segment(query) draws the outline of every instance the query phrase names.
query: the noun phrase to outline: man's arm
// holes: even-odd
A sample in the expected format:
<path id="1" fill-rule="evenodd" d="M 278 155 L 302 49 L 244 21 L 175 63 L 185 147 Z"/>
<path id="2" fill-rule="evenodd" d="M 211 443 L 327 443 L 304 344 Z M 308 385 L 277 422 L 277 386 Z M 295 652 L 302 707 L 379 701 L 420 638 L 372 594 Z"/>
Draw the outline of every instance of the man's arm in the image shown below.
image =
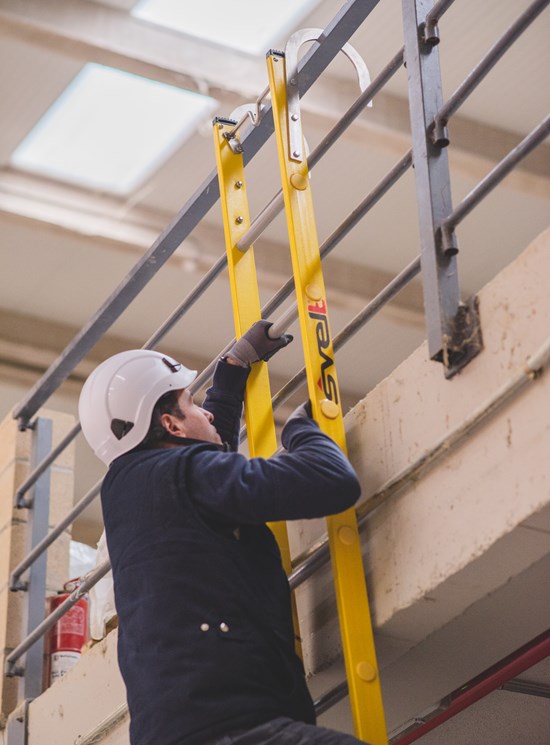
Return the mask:
<path id="1" fill-rule="evenodd" d="M 245 388 L 250 369 L 231 362 L 232 361 L 222 359 L 217 364 L 214 374 L 212 387 L 207 390 L 205 399 L 202 407 L 214 415 L 214 424 L 223 442 L 228 444 L 231 450 L 236 451 L 238 447 Z"/>
<path id="2" fill-rule="evenodd" d="M 290 343 L 294 337 L 286 333 L 274 338 L 269 336 L 269 330 L 273 324 L 265 320 L 261 320 L 254 323 L 232 346 L 225 357 L 219 361 L 214 374 L 213 386 L 207 391 L 203 407 L 214 415 L 214 424 L 223 441 L 234 451 L 238 450 L 240 423 L 245 387 L 251 364 L 262 360 L 267 361 L 278 351 Z"/>
<path id="3" fill-rule="evenodd" d="M 360 496 L 360 486 L 354 470 L 342 451 L 330 437 L 322 433 L 315 421 L 308 418 L 294 418 L 288 422 L 283 431 L 283 442 L 289 451 L 268 459 L 258 458 L 247 459 L 238 453 L 218 453 L 213 460 L 211 452 L 198 452 L 193 458 L 188 471 L 188 490 L 202 511 L 213 517 L 243 524 L 257 524 L 270 521 L 313 518 L 338 513 L 352 506 Z"/>

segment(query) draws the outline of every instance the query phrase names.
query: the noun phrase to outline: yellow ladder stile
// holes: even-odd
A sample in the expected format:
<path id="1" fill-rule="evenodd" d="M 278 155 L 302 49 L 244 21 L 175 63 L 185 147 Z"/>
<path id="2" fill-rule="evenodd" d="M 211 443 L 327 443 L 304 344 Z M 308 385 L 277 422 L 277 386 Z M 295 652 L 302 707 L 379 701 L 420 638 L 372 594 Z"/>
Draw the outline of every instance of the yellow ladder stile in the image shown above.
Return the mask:
<path id="1" fill-rule="evenodd" d="M 327 310 L 326 297 L 306 159 L 299 162 L 292 159 L 289 150 L 285 57 L 283 53 L 271 51 L 267 57 L 268 71 L 284 199 L 308 385 L 314 417 L 322 429 L 345 451 L 345 434 Z M 355 510 L 351 509 L 327 519 L 327 525 L 350 700 L 356 735 L 372 745 L 388 745 L 382 698 Z"/>
<path id="2" fill-rule="evenodd" d="M 231 132 L 235 127 L 236 122 L 219 118 L 214 121 L 214 138 L 227 257 L 236 334 L 237 339 L 255 322 L 261 319 L 261 309 L 253 247 L 240 251 L 235 245 L 250 227 L 250 220 L 242 153 L 233 151 L 224 135 Z M 262 362 L 253 365 L 247 384 L 245 399 L 245 415 L 250 456 L 269 457 L 276 451 L 277 444 L 267 364 Z M 284 568 L 288 575 L 292 570 L 287 531 L 285 522 L 269 524 L 280 548 Z M 301 655 L 295 603 L 293 598 L 293 612 L 296 637 L 296 650 Z"/>

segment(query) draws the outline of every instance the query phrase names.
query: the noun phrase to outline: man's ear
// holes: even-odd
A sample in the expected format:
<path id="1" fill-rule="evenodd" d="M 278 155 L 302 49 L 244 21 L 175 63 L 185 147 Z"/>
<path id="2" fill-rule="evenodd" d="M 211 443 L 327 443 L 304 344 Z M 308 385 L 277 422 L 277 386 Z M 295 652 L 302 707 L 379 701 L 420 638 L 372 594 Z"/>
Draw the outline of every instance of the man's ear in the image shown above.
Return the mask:
<path id="1" fill-rule="evenodd" d="M 186 437 L 185 420 L 179 417 L 177 417 L 169 413 L 163 413 L 160 418 L 160 422 L 167 432 L 172 435 L 178 437 Z"/>

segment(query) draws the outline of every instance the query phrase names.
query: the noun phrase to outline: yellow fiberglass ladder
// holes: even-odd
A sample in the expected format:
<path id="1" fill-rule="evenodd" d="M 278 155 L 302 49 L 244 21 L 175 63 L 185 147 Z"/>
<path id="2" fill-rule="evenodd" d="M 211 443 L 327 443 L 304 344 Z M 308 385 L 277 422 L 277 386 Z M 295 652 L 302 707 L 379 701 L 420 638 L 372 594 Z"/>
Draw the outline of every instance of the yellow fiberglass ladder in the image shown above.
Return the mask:
<path id="1" fill-rule="evenodd" d="M 301 126 L 293 129 L 292 122 L 300 121 L 295 99 L 289 115 L 285 53 L 272 51 L 267 56 L 268 74 L 297 302 L 309 394 L 314 417 L 321 428 L 346 452 L 345 433 L 333 349 L 307 163 Z M 387 745 L 388 742 L 355 509 L 351 510 L 326 518 L 342 642 L 351 707 L 356 736 L 372 745 Z M 252 246 L 243 252 L 236 246 L 250 227 L 242 154 L 235 136 L 236 121 L 217 119 L 214 123 L 214 134 L 236 333 L 237 338 L 262 316 Z M 246 421 L 251 455 L 269 456 L 275 452 L 276 443 L 267 365 L 256 365 L 249 379 L 246 397 Z M 286 571 L 290 573 L 291 563 L 285 526 L 272 526 L 282 552 Z M 277 330 L 281 329 L 283 321 L 279 320 Z"/>

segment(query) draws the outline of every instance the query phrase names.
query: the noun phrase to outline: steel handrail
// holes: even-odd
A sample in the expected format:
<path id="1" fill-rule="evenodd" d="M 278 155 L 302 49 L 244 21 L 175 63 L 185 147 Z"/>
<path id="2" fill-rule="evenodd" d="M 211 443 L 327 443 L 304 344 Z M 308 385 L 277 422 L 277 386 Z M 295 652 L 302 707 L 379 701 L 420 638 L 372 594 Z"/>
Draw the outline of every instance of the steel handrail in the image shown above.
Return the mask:
<path id="1" fill-rule="evenodd" d="M 380 91 L 403 64 L 403 48 L 401 48 L 379 74 L 343 115 L 339 121 L 321 141 L 308 158 L 308 170 L 313 169 L 334 143 L 345 131 L 369 103 L 376 94 Z M 225 254 L 217 260 L 185 298 L 145 343 L 142 348 L 153 349 L 177 323 L 202 295 L 227 266 L 227 258 Z M 248 243 L 247 248 L 257 239 L 283 207 L 282 191 L 278 191 L 254 221 L 239 243 Z M 16 500 L 20 500 L 47 467 L 74 439 L 82 429 L 78 422 L 63 441 L 65 447 L 58 446 L 55 457 L 50 456 L 37 466 L 16 494 Z M 267 318 L 288 296 L 294 287 L 291 279 L 285 286 L 286 295 L 274 298 L 275 304 L 266 306 L 262 313 L 262 317 Z M 213 362 L 203 372 L 209 380 L 213 372 Z M 235 341 L 235 338 L 221 351 L 220 356 L 224 354 Z M 196 381 L 193 390 L 198 390 Z M 17 409 L 13 417 L 17 419 Z M 29 506 L 22 503 L 18 506 Z"/>
<path id="2" fill-rule="evenodd" d="M 550 135 L 550 114 L 538 125 L 486 175 L 443 221 L 441 227 L 444 245 L 451 240 L 453 230 L 484 198 L 490 192 L 512 171 L 514 167 L 538 146 L 544 139 Z"/>
<path id="3" fill-rule="evenodd" d="M 15 409 L 12 416 L 20 421 L 21 426 L 25 426 L 40 407 L 63 382 L 74 368 L 122 313 L 164 264 L 219 198 L 218 172 L 214 169 L 195 193 L 186 203 L 172 222 L 126 276 L 112 294 L 85 325 Z M 376 6 L 380 0 L 355 0 L 344 5 L 324 30 L 322 38 L 306 52 L 299 64 L 299 94 L 303 96 L 319 76 L 336 56 L 343 45 Z M 251 161 L 273 132 L 271 104 L 267 103 L 258 126 L 249 131 L 242 139 L 246 141 L 245 162 Z"/>
<path id="4" fill-rule="evenodd" d="M 439 111 L 434 120 L 435 127 L 446 124 L 450 117 L 455 113 L 474 90 L 512 45 L 537 17 L 549 4 L 550 0 L 535 0 L 507 30 L 487 53 L 448 99 Z"/>
<path id="5" fill-rule="evenodd" d="M 389 171 L 374 188 L 325 241 L 320 248 L 321 260 L 327 257 L 340 242 L 378 202 L 412 165 L 412 152 L 410 149 Z M 23 573 L 64 531 L 84 510 L 99 493 L 101 480 L 77 503 L 73 509 L 23 560 L 12 573 L 9 587 L 13 590 L 24 589 L 19 579 Z M 227 264 L 227 258 L 223 255 L 191 291 L 176 309 L 142 347 L 149 350 L 165 335 L 206 289 Z M 262 317 L 267 318 L 288 298 L 294 289 L 294 284 L 292 276 L 262 309 Z M 234 338 L 201 372 L 190 387 L 191 391 L 195 393 L 207 384 L 211 378 L 219 357 L 226 353 L 235 341 Z M 273 400 L 275 407 L 279 406 L 301 383 L 302 378 L 294 379 L 289 383 L 294 387 L 282 389 Z M 68 444 L 81 429 L 78 422 L 64 440 Z M 40 463 L 25 483 L 31 479 L 42 466 Z M 334 344 L 339 346 L 339 338 L 335 336 Z M 399 53 L 394 58 L 394 62 L 399 58 Z M 393 286 L 390 282 L 390 293 Z"/>

